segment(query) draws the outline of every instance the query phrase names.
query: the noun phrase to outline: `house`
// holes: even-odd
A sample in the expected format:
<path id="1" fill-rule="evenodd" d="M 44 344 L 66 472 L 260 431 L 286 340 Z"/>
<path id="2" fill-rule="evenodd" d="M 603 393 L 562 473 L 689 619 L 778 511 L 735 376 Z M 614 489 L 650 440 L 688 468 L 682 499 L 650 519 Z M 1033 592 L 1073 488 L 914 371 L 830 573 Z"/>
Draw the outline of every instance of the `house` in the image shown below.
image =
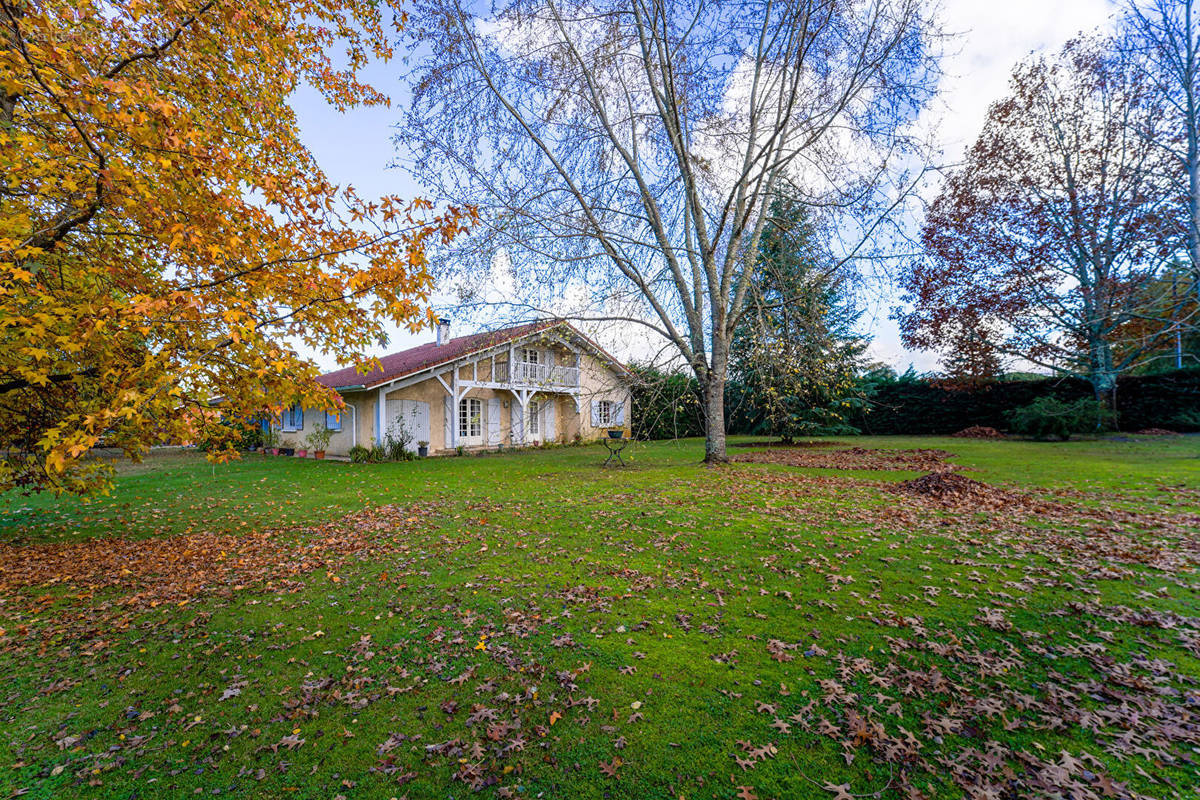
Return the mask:
<path id="1" fill-rule="evenodd" d="M 448 322 L 439 320 L 436 341 L 379 358 L 379 367 L 364 375 L 352 367 L 321 375 L 319 382 L 339 392 L 347 407 L 340 417 L 297 405 L 284 410 L 279 428 L 282 437 L 302 446 L 307 435 L 324 424 L 333 431 L 326 453 L 345 456 L 354 445 L 373 446 L 407 432 L 409 450 L 426 441 L 431 454 L 455 452 L 459 446 L 468 450 L 593 439 L 616 427 L 628 430 L 631 372 L 571 325 L 561 320 L 548 320 L 450 339 Z"/>

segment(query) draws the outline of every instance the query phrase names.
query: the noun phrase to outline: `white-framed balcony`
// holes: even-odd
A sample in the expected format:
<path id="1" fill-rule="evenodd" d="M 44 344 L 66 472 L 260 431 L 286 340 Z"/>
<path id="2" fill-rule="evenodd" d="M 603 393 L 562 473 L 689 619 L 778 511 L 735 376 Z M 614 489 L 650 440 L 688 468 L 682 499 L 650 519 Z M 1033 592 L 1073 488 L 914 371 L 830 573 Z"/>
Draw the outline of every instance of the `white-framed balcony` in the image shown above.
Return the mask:
<path id="1" fill-rule="evenodd" d="M 516 361 L 511 364 L 504 362 L 496 362 L 495 367 L 494 382 L 521 387 L 534 387 L 548 390 L 561 389 L 577 389 L 580 385 L 580 369 L 576 366 L 564 366 Z"/>

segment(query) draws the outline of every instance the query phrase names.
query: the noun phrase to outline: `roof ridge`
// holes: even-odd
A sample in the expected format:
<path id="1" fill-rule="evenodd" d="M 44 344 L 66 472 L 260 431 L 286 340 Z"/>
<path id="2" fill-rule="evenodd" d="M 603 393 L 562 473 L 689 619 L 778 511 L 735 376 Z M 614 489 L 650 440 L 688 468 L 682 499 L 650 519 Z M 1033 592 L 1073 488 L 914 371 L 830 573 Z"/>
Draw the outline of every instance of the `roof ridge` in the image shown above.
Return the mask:
<path id="1" fill-rule="evenodd" d="M 578 333 L 565 319 L 552 317 L 541 320 L 482 331 L 453 338 L 439 345 L 436 341 L 423 343 L 403 350 L 375 357 L 381 366 L 364 374 L 359 372 L 357 365 L 344 367 L 319 375 L 317 381 L 330 388 L 371 387 L 448 362 L 482 348 L 494 346 L 508 340 L 563 324 Z"/>

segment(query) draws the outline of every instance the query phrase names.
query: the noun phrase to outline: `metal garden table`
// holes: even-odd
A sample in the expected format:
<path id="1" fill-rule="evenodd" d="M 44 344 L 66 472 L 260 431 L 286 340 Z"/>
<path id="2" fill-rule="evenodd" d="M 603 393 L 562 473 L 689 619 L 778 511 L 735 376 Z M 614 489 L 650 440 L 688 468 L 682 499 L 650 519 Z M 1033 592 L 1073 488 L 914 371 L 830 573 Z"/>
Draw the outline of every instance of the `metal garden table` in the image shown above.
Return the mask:
<path id="1" fill-rule="evenodd" d="M 610 437 L 606 437 L 601 440 L 608 452 L 608 456 L 602 467 L 609 467 L 611 463 L 615 460 L 619 466 L 626 466 L 621 455 L 621 453 L 632 439 L 625 437 L 616 438 Z"/>

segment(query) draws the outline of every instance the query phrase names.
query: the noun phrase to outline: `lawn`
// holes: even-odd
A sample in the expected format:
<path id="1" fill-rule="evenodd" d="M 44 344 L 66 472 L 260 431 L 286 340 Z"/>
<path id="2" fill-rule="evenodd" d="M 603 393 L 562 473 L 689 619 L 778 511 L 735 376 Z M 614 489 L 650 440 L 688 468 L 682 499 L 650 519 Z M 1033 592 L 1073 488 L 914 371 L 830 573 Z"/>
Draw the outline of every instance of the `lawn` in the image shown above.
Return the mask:
<path id="1" fill-rule="evenodd" d="M 365 466 L 256 456 L 217 467 L 190 453 L 164 453 L 120 470 L 112 496 L 91 501 L 10 497 L 0 511 L 0 671 L 4 684 L 0 793 L 33 797 L 487 797 L 604 798 L 1197 797 L 1200 783 L 1200 436 L 1056 443 L 863 437 L 807 448 L 731 447 L 739 462 L 716 470 L 700 466 L 701 442 L 636 444 L 629 469 L 600 470 L 597 446 Z M 930 471 L 949 478 L 905 483 Z"/>

